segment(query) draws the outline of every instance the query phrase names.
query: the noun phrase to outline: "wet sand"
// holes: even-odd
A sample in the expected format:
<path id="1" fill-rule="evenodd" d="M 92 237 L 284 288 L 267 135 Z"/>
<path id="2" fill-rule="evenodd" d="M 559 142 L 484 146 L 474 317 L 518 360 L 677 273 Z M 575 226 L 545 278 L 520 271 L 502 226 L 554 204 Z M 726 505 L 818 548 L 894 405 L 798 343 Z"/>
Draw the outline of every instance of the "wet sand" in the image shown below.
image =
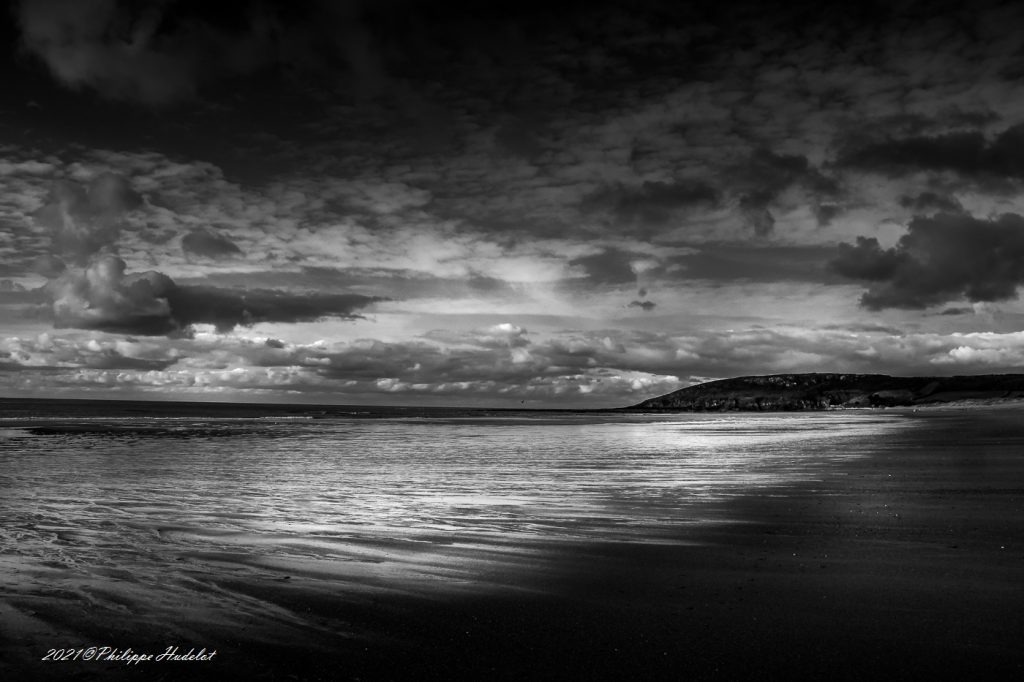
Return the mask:
<path id="1" fill-rule="evenodd" d="M 835 463 L 817 480 L 767 488 L 717 502 L 722 521 L 684 530 L 679 541 L 564 543 L 537 540 L 533 546 L 512 548 L 504 560 L 482 564 L 473 581 L 450 576 L 443 591 L 373 571 L 336 570 L 322 561 L 251 565 L 244 556 L 177 556 L 176 572 L 190 577 L 188 599 L 175 600 L 176 590 L 166 591 L 167 603 L 140 608 L 130 576 L 118 576 L 115 569 L 69 594 L 60 590 L 66 567 L 7 564 L 0 578 L 0 673 L 7 679 L 356 679 L 360 680 L 707 679 L 1017 679 L 1024 670 L 1024 589 L 1024 426 L 1020 409 L 939 409 L 914 415 L 920 426 L 897 433 L 867 456 Z M 50 647 L 104 645 L 160 654 L 169 644 L 218 650 L 214 661 L 140 664 L 37 661 Z M 481 549 L 452 544 L 435 570 L 479 556 Z M 416 554 L 415 546 L 373 548 L 387 555 Z M 52 585 L 51 590 L 21 590 L 26 583 Z M 344 572 L 345 582 L 329 579 Z"/>

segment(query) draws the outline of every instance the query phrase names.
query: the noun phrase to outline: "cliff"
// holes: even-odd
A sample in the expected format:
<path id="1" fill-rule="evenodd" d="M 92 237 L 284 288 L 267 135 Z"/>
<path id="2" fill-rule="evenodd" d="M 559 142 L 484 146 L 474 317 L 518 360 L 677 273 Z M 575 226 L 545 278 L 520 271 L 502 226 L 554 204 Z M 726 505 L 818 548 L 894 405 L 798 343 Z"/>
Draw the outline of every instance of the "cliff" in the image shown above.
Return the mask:
<path id="1" fill-rule="evenodd" d="M 795 411 L 866 407 L 916 406 L 966 400 L 997 401 L 1024 399 L 1024 375 L 1019 374 L 940 377 L 897 377 L 875 374 L 810 373 L 739 377 L 710 382 L 685 388 L 623 409 L 641 411 Z"/>

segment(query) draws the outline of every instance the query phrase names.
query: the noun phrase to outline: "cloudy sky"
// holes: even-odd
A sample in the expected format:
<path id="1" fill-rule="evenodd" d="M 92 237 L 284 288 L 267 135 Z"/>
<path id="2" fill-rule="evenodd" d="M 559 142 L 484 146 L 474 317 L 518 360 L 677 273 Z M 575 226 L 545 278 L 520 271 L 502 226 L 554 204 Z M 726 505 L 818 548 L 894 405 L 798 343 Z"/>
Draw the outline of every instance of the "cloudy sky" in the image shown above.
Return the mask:
<path id="1" fill-rule="evenodd" d="M 10 4 L 0 21 L 3 51 L 0 108 L 0 394 L 8 396 L 592 407 L 628 404 L 702 380 L 745 374 L 822 371 L 939 375 L 1023 371 L 1024 349 L 1024 124 L 1024 11 L 1018 3 L 878 2 L 829 6 L 820 2 L 454 2 L 409 0 L 270 2 L 23 0 Z"/>

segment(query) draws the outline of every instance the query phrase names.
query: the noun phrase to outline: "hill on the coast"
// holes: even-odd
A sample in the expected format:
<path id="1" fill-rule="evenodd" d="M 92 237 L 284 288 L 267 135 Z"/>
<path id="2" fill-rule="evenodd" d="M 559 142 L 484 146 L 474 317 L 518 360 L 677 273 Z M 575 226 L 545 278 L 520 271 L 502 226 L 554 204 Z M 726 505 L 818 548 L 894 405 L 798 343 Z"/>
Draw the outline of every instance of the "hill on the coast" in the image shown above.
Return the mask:
<path id="1" fill-rule="evenodd" d="M 665 395 L 647 400 L 625 409 L 651 411 L 783 411 L 822 410 L 855 407 L 877 407 L 910 406 L 948 403 L 958 401 L 981 401 L 992 402 L 1024 398 L 1024 374 L 985 375 L 942 377 L 897 377 L 875 374 L 808 373 L 741 377 L 714 381 L 684 388 Z"/>

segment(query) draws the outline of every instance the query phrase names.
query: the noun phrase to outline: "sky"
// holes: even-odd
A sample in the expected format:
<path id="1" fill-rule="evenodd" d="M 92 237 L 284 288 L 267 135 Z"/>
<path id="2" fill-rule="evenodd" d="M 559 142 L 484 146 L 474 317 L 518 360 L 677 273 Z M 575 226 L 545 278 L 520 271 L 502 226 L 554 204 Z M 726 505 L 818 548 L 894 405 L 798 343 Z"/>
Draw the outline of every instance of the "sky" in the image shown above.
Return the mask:
<path id="1" fill-rule="evenodd" d="M 241 1 L 20 0 L 8 3 L 0 22 L 0 396 L 515 407 L 603 407 L 627 405 L 702 381 L 748 374 L 839 372 L 935 375 L 1021 372 L 1024 358 L 1024 113 L 1024 7 L 1015 2 L 631 2 Z"/>

